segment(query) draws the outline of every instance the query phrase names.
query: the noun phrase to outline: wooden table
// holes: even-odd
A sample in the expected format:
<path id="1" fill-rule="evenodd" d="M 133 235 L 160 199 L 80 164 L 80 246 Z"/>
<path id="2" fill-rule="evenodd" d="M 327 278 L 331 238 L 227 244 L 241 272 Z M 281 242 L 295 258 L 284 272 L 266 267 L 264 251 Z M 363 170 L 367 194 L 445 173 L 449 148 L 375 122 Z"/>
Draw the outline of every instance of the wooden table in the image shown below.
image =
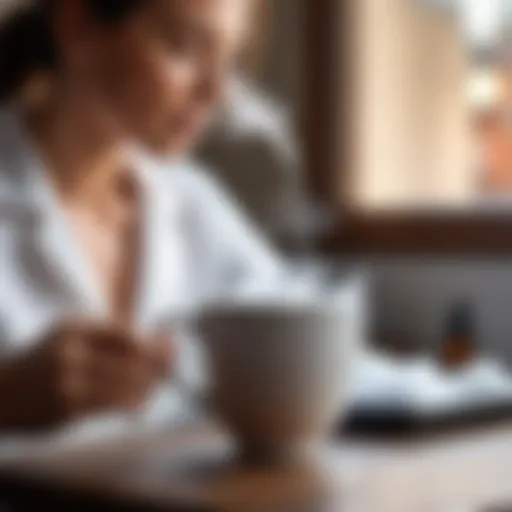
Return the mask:
<path id="1" fill-rule="evenodd" d="M 437 512 L 502 510 L 512 510 L 512 424 L 442 436 L 391 442 L 345 439 L 334 442 L 319 467 L 271 468 L 238 466 L 234 460 L 231 441 L 213 427 L 186 428 L 180 431 L 130 435 L 111 441 L 47 452 L 43 450 L 4 460 L 0 465 L 0 496 L 11 499 L 23 510 L 41 510 L 45 507 L 61 510 L 190 510 L 323 512 Z"/>

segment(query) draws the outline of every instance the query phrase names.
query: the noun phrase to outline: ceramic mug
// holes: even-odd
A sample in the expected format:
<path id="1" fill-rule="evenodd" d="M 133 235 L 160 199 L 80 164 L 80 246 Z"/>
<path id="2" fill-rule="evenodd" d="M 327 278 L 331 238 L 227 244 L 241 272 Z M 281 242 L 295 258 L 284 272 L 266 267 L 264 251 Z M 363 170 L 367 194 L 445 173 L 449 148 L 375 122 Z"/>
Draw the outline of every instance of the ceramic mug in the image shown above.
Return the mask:
<path id="1" fill-rule="evenodd" d="M 349 380 L 358 342 L 347 309 L 337 304 L 308 303 L 296 304 L 277 303 L 243 305 L 234 303 L 211 305 L 202 311 L 196 322 L 204 352 L 210 381 L 208 405 L 234 435 L 246 455 L 266 459 L 286 459 L 304 454 L 325 438 L 330 428 L 340 419 L 348 399 Z"/>

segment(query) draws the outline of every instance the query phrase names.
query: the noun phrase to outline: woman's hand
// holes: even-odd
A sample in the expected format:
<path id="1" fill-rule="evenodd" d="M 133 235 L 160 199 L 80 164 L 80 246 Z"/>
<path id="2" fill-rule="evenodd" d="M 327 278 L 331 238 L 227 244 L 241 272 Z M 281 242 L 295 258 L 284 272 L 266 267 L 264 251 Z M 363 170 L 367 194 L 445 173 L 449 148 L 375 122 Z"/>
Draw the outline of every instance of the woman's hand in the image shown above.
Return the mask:
<path id="1" fill-rule="evenodd" d="M 0 416 L 3 426 L 10 428 L 33 428 L 50 427 L 94 413 L 109 411 L 135 411 L 145 403 L 159 381 L 167 375 L 174 359 L 170 337 L 148 340 L 141 340 L 120 328 L 109 326 L 105 327 L 83 323 L 72 323 L 56 329 L 37 345 L 32 351 L 16 361 L 8 362 L 0 372 Z"/>

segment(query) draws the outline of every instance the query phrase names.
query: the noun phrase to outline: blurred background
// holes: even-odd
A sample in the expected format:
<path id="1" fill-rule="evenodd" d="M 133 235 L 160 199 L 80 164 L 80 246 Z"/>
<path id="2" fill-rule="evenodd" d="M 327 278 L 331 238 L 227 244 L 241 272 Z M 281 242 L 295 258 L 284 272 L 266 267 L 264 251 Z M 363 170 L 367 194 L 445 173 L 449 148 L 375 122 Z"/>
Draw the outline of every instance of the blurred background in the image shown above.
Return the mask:
<path id="1" fill-rule="evenodd" d="M 347 424 L 374 434 L 405 419 L 405 427 L 421 427 L 453 415 L 465 422 L 467 410 L 477 420 L 495 406 L 510 419 L 512 408 L 512 122 L 512 0 L 270 0 L 262 38 L 243 75 L 232 81 L 229 97 L 215 125 L 195 155 L 212 169 L 266 236 L 301 268 L 325 284 L 347 289 L 353 302 L 351 321 L 364 329 L 368 349 L 355 377 L 353 401 Z M 376 507 L 356 510 L 383 510 L 380 495 L 394 498 L 417 488 L 431 500 L 437 485 L 457 503 L 488 483 L 495 490 L 503 479 L 510 492 L 510 428 L 497 441 L 491 436 L 492 457 L 479 459 L 481 445 L 470 438 L 467 444 L 446 448 L 454 459 L 451 465 L 438 455 L 453 439 L 418 458 L 409 438 L 400 448 L 363 447 L 361 459 L 351 460 L 350 444 L 343 447 L 343 456 L 356 465 L 375 456 L 382 470 L 371 483 L 380 486 Z M 153 478 L 164 467 L 162 489 L 170 488 L 167 460 L 141 467 Z M 432 505 L 421 510 L 477 510 L 473 508 L 442 508 Z M 357 491 L 361 497 L 373 496 L 366 484 Z M 137 458 L 129 459 L 129 486 L 133 485 L 131 469 Z M 511 503 L 509 491 L 502 502 Z M 112 472 L 122 474 L 119 463 Z M 414 509 L 391 507 L 393 511 Z"/>
<path id="2" fill-rule="evenodd" d="M 508 257 L 512 242 L 512 0 L 359 0 L 354 2 L 290 0 L 273 1 L 262 57 L 248 84 L 239 84 L 233 100 L 234 106 L 201 150 L 201 157 L 211 164 L 269 236 L 280 242 L 290 236 L 302 235 L 302 249 L 316 247 L 315 260 L 335 262 L 342 268 L 361 263 L 371 282 L 372 339 L 381 344 L 407 350 L 439 351 L 451 307 L 461 301 L 469 305 L 480 347 L 512 363 L 512 314 L 512 265 Z"/>

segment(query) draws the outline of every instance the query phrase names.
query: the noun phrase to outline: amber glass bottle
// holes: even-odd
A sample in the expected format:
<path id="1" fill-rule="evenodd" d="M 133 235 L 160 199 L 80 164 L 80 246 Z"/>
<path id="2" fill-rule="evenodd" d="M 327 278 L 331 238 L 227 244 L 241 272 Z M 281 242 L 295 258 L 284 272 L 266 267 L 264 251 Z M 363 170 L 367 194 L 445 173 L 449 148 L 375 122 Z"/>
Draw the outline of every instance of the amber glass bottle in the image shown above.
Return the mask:
<path id="1" fill-rule="evenodd" d="M 451 308 L 447 317 L 441 354 L 443 366 L 451 370 L 458 369 L 470 363 L 475 359 L 477 350 L 474 316 L 470 304 L 464 301 L 460 301 L 455 303 Z"/>

